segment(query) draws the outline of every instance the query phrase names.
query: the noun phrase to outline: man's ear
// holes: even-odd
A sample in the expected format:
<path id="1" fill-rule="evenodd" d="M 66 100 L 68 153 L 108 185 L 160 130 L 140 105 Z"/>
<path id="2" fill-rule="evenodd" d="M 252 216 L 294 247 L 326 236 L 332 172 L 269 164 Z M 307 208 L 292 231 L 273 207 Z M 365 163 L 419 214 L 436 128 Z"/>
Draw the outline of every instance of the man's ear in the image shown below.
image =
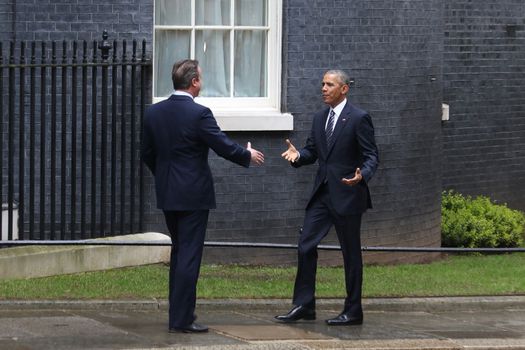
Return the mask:
<path id="1" fill-rule="evenodd" d="M 347 94 L 349 90 L 349 86 L 346 84 L 344 84 L 342 88 L 342 92 L 343 94 Z"/>

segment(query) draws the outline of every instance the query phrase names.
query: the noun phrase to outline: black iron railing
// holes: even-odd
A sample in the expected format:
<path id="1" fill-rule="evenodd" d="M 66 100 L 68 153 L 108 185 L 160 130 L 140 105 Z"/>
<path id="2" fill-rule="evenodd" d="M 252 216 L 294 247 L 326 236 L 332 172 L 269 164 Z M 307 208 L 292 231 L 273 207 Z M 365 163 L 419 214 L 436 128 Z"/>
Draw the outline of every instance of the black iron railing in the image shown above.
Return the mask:
<path id="1" fill-rule="evenodd" d="M 53 246 L 57 245 L 70 246 L 86 246 L 90 245 L 95 246 L 171 246 L 171 240 L 140 241 L 126 240 L 91 240 L 36 240 L 0 241 L 0 246 L 25 246 L 30 245 Z M 428 253 L 471 253 L 475 252 L 482 253 L 508 253 L 525 252 L 525 247 L 505 248 L 476 248 L 454 247 L 423 247 L 379 246 L 362 246 L 360 250 L 371 252 L 381 252 Z M 208 247 L 239 248 L 256 248 L 279 249 L 297 249 L 297 244 L 273 243 L 239 242 L 206 241 L 204 245 Z M 318 250 L 337 251 L 342 249 L 337 245 L 319 245 Z"/>
<path id="2" fill-rule="evenodd" d="M 134 40 L 130 45 L 125 41 L 108 41 L 104 32 L 103 41 L 99 42 L 11 42 L 6 45 L 0 42 L 0 168 L 2 212 L 0 219 L 3 240 L 23 239 L 36 240 L 59 240 L 92 238 L 141 231 L 143 223 L 143 167 L 139 159 L 140 127 L 145 106 L 150 97 L 151 85 L 150 78 L 151 60 L 147 57 L 145 40 L 140 45 Z"/>

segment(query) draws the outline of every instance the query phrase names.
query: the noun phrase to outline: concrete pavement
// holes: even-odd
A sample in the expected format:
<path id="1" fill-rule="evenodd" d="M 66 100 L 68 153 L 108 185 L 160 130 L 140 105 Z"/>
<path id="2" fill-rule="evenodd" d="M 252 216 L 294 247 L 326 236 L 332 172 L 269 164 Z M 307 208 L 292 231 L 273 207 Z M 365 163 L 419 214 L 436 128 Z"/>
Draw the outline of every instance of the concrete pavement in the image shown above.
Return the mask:
<path id="1" fill-rule="evenodd" d="M 167 306 L 165 301 L 150 300 L 124 301 L 0 301 L 0 349 L 19 350 L 36 349 L 40 350 L 85 349 L 224 349 L 239 350 L 246 349 L 297 350 L 327 349 L 525 349 L 525 296 L 504 296 L 500 297 L 364 299 L 365 321 L 362 326 L 330 327 L 325 325 L 324 319 L 333 317 L 340 311 L 342 300 L 318 300 L 317 320 L 286 324 L 275 323 L 272 316 L 288 311 L 290 304 L 289 300 L 199 300 L 197 307 L 198 322 L 210 326 L 210 332 L 205 334 L 171 334 L 167 332 Z"/>

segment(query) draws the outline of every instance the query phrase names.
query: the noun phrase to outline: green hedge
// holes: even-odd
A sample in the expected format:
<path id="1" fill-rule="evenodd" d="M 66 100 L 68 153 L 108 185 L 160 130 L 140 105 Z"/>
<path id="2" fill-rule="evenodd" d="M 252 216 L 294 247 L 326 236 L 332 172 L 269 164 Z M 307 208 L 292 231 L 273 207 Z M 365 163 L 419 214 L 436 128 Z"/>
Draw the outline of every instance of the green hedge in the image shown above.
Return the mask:
<path id="1" fill-rule="evenodd" d="M 506 205 L 494 204 L 489 198 L 482 196 L 473 198 L 451 191 L 445 191 L 442 195 L 442 247 L 468 247 L 472 248 L 479 247 L 487 248 L 514 247 L 522 246 L 524 241 L 525 216 L 522 212 L 510 209 Z"/>

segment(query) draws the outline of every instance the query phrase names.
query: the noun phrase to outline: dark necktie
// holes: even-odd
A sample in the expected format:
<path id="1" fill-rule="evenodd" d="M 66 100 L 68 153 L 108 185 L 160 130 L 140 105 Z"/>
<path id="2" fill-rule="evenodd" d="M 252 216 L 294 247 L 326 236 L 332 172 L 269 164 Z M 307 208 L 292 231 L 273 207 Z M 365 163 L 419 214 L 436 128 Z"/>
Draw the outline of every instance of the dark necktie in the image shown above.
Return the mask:
<path id="1" fill-rule="evenodd" d="M 329 149 L 331 145 L 333 134 L 334 124 L 334 120 L 335 112 L 332 110 L 330 110 L 328 122 L 325 130 L 327 145 Z"/>

